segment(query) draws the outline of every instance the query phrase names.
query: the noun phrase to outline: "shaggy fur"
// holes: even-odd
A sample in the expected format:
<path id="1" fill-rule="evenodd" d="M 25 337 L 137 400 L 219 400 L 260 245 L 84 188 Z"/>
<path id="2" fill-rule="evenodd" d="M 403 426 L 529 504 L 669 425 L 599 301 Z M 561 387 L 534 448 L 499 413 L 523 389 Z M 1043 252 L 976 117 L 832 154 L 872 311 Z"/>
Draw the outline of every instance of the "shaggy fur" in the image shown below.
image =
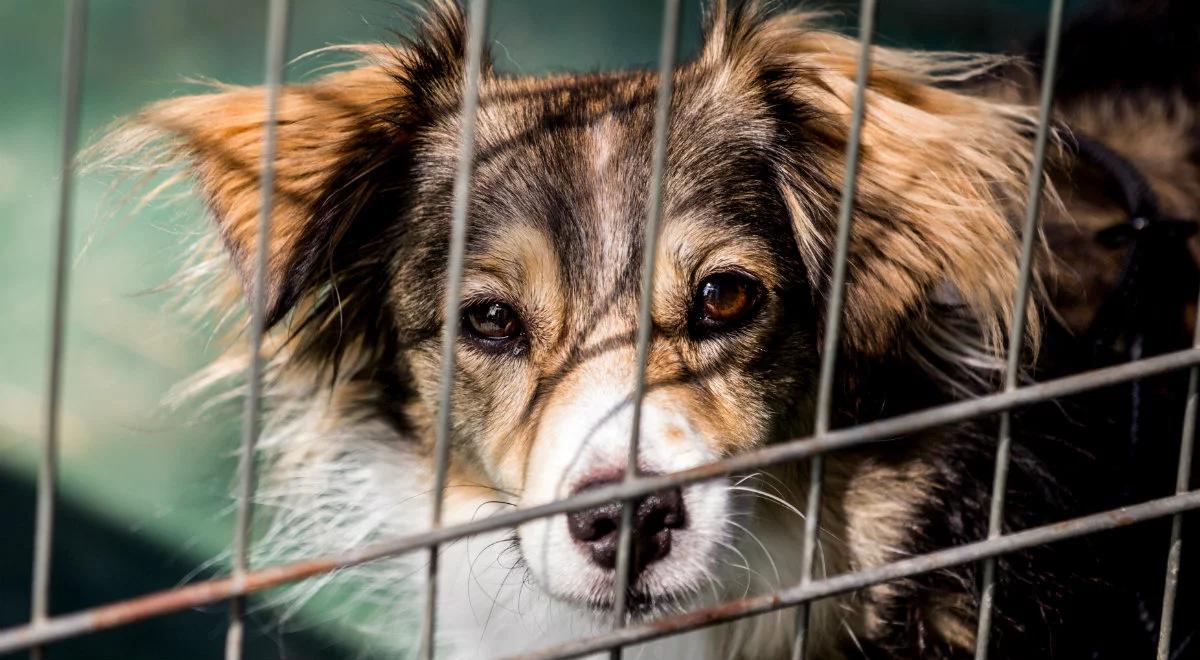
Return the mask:
<path id="1" fill-rule="evenodd" d="M 465 22 L 457 5 L 435 1 L 400 44 L 349 47 L 362 58 L 353 68 L 285 89 L 280 104 L 267 297 L 269 420 L 263 439 L 263 499 L 274 512 L 260 562 L 346 551 L 427 528 L 450 198 L 458 144 Z M 854 82 L 856 41 L 819 28 L 817 15 L 720 2 L 711 7 L 701 52 L 676 70 L 643 436 L 643 470 L 681 469 L 809 432 Z M 657 76 L 641 71 L 535 78 L 503 76 L 484 66 L 462 307 L 503 302 L 521 317 L 522 335 L 499 345 L 464 334 L 459 349 L 447 513 L 452 523 L 561 497 L 622 471 L 626 428 Z M 874 49 L 851 243 L 835 424 L 862 423 L 997 388 L 1013 307 L 1035 120 L 1033 75 L 1014 59 Z M 981 420 L 828 457 L 818 573 L 835 575 L 984 537 L 996 428 Z M 96 148 L 98 162 L 190 178 L 210 209 L 219 242 L 205 251 L 187 284 L 210 278 L 207 290 L 188 291 L 223 318 L 241 319 L 239 288 L 251 273 L 258 211 L 264 90 L 221 87 L 210 94 L 166 100 L 143 110 Z M 576 556 L 560 517 L 450 544 L 443 550 L 441 643 L 457 657 L 508 652 L 605 628 L 612 576 Z M 1163 546 L 1089 539 L 1001 559 L 995 657 L 1129 657 L 1153 647 Z M 807 467 L 784 467 L 683 489 L 688 523 L 671 532 L 671 554 L 647 567 L 631 590 L 639 617 L 777 588 L 797 581 Z M 1162 395 L 1146 427 L 1164 439 L 1125 473 L 1128 387 L 1018 414 L 1005 528 L 1020 529 L 1151 495 L 1179 438 L 1178 379 L 1172 375 L 1145 384 Z M 1119 259 L 1094 246 L 1090 232 L 1123 219 L 1103 177 L 1057 142 L 1045 201 L 1045 244 L 1023 352 L 1027 374 L 1048 377 L 1116 360 L 1088 343 L 1101 303 L 1119 280 Z M 976 567 L 966 566 L 875 586 L 815 604 L 811 650 L 816 657 L 961 658 L 973 654 L 979 588 Z M 1068 85 L 1058 119 L 1109 144 L 1142 167 L 1174 216 L 1200 215 L 1194 98 L 1185 87 L 1126 95 Z M 668 657 L 788 657 L 793 615 L 779 612 L 657 643 L 649 652 Z M 417 556 L 382 561 L 341 574 L 375 613 L 360 623 L 401 650 L 413 639 L 395 633 L 423 573 Z M 708 277 L 730 272 L 755 282 L 754 308 L 738 326 L 712 333 L 696 325 L 697 286 Z M 1191 322 L 1184 303 L 1172 301 L 1159 351 L 1178 347 Z M 240 374 L 245 357 L 234 348 L 192 388 L 199 391 Z M 1196 653 L 1194 617 L 1186 596 L 1176 617 L 1179 654 Z M 1178 300 L 1194 299 L 1195 281 L 1180 281 Z M 1086 25 L 1069 33 L 1067 53 L 1088 35 Z M 299 587 L 309 594 L 334 577 Z"/>

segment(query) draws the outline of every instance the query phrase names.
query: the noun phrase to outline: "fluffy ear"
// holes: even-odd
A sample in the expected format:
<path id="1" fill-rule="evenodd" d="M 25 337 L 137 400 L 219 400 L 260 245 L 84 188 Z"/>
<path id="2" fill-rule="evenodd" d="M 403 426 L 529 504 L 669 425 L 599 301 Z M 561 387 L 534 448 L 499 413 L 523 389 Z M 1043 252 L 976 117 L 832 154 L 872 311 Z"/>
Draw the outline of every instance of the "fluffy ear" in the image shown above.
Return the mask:
<path id="1" fill-rule="evenodd" d="M 362 227 L 354 221 L 374 210 L 394 220 L 397 201 L 404 196 L 411 138 L 435 114 L 455 111 L 461 76 L 465 23 L 461 8 L 452 0 L 431 0 L 426 9 L 410 18 L 411 37 L 398 35 L 398 46 L 348 46 L 338 49 L 361 57 L 355 68 L 334 73 L 307 84 L 285 86 L 279 98 L 268 255 L 266 321 L 272 326 L 308 294 L 347 271 L 346 261 L 363 260 L 361 246 L 346 238 L 353 228 L 356 241 L 369 241 L 383 234 L 385 227 Z M 177 180 L 192 180 L 207 204 L 234 272 L 248 291 L 257 252 L 266 97 L 264 88 L 219 86 L 214 93 L 166 100 L 151 106 L 121 124 L 90 151 L 91 165 L 154 174 L 167 170 L 176 174 L 146 196 L 151 198 Z"/>
<path id="2" fill-rule="evenodd" d="M 310 285 L 362 206 L 372 196 L 372 171 L 395 159 L 406 147 L 407 104 L 404 88 L 383 64 L 373 64 L 334 74 L 309 84 L 284 87 L 279 98 L 273 198 L 268 255 L 266 316 L 269 325 L 279 320 Z M 152 160 L 149 167 L 177 164 L 194 180 L 210 211 L 234 269 L 249 291 L 258 236 L 266 98 L 264 88 L 221 87 L 216 93 L 165 100 L 145 109 L 107 140 L 111 148 L 129 157 Z"/>
<path id="3" fill-rule="evenodd" d="M 1015 224 L 1023 213 L 1035 122 L 1032 109 L 977 97 L 954 89 L 1002 62 L 987 56 L 918 53 L 874 48 L 868 91 L 847 283 L 844 340 L 847 348 L 874 355 L 893 349 L 902 330 L 933 315 L 935 292 L 949 289 L 982 330 L 982 349 L 994 354 L 1003 351 L 1017 277 L 1019 244 Z M 753 79 L 779 110 L 789 143 L 780 179 L 796 225 L 797 239 L 818 292 L 827 288 L 855 83 L 858 44 L 849 38 L 811 27 L 812 16 L 794 13 L 755 19 L 735 12 L 721 17 L 704 57 L 732 68 L 732 79 Z M 1033 318 L 1030 338 L 1036 338 L 1037 321 Z"/>

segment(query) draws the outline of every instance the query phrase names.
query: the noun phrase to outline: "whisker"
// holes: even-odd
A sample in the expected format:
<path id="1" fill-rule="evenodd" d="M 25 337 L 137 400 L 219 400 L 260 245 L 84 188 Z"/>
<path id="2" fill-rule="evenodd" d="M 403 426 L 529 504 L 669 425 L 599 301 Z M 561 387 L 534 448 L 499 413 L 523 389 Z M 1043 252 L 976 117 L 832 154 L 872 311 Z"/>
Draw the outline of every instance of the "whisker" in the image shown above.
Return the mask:
<path id="1" fill-rule="evenodd" d="M 756 570 L 750 567 L 750 563 L 742 552 L 733 545 L 723 541 L 715 540 L 716 543 L 738 555 L 742 561 L 743 565 L 739 566 L 733 564 L 727 560 L 724 560 L 726 564 L 736 567 L 744 568 L 747 576 L 746 586 L 743 592 L 743 597 L 749 593 L 753 577 L 757 577 L 765 583 L 768 581 Z"/>
<path id="2" fill-rule="evenodd" d="M 729 524 L 738 528 L 754 541 L 762 551 L 769 563 L 776 579 L 776 584 L 780 584 L 782 581 L 781 575 L 772 554 L 758 536 L 745 526 L 732 520 L 728 520 Z"/>
<path id="3" fill-rule="evenodd" d="M 777 504 L 786 510 L 794 514 L 801 520 L 805 519 L 805 514 L 796 507 L 779 496 L 759 489 L 745 486 L 729 486 L 728 490 L 733 491 L 742 492 L 758 496 Z"/>
<path id="4" fill-rule="evenodd" d="M 495 610 L 499 603 L 499 594 L 507 585 L 510 578 L 514 572 L 515 566 L 514 569 L 508 569 L 497 590 L 496 598 L 494 597 L 483 626 L 480 632 L 480 642 L 484 639 L 487 630 L 494 614 Z M 513 610 L 506 607 L 504 609 L 519 616 L 519 612 Z"/>
<path id="5" fill-rule="evenodd" d="M 487 589 L 479 578 L 476 568 L 478 561 L 482 558 L 483 554 L 496 545 L 504 543 L 512 544 L 515 540 L 511 537 L 506 537 L 487 544 L 476 553 L 469 563 L 468 572 L 480 591 L 491 598 L 492 602 L 491 608 L 495 607 L 503 582 L 494 594 L 489 594 Z M 472 601 L 471 590 L 467 589 L 468 606 L 474 611 L 474 605 Z M 468 537 L 466 551 L 470 556 L 470 540 Z"/>

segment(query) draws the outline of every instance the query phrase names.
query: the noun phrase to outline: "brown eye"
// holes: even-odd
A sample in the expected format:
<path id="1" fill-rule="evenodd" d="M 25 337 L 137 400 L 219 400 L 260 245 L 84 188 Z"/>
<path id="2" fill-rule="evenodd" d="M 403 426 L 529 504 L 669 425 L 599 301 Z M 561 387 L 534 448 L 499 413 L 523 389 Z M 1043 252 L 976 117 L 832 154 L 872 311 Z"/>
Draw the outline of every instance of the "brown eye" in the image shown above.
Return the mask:
<path id="1" fill-rule="evenodd" d="M 494 345 L 506 343 L 523 336 L 524 327 L 518 315 L 509 305 L 498 302 L 485 302 L 472 305 L 463 311 L 463 323 L 465 334 L 476 340 Z"/>
<path id="2" fill-rule="evenodd" d="M 707 277 L 701 282 L 696 292 L 693 308 L 693 322 L 695 330 L 707 332 L 732 329 L 748 319 L 758 307 L 762 294 L 762 287 L 755 279 L 740 273 L 718 273 Z"/>

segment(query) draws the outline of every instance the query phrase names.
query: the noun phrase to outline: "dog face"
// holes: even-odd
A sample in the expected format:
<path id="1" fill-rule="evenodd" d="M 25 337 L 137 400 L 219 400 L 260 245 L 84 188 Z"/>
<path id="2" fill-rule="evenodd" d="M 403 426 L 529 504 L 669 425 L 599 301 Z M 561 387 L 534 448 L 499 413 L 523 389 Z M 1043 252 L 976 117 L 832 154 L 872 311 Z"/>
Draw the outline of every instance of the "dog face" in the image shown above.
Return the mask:
<path id="1" fill-rule="evenodd" d="M 392 413 L 416 443 L 429 447 L 441 365 L 439 329 L 444 322 L 461 324 L 453 405 L 452 479 L 480 479 L 521 505 L 542 504 L 622 477 L 634 422 L 635 341 L 649 186 L 656 76 L 641 72 L 542 79 L 508 78 L 485 70 L 481 87 L 467 249 L 458 318 L 442 319 L 452 188 L 458 150 L 464 23 L 456 7 L 438 4 L 411 40 L 396 48 L 363 47 L 363 66 L 285 90 L 281 103 L 268 279 L 268 320 L 289 338 L 274 355 L 282 378 L 301 373 L 320 386 L 361 393 L 354 408 Z M 848 132 L 856 46 L 844 37 L 814 30 L 804 14 L 765 15 L 750 3 L 735 11 L 715 6 L 700 55 L 677 70 L 653 291 L 653 327 L 640 425 L 639 471 L 667 474 L 807 431 Z M 1009 213 L 1023 194 L 1030 120 L 1027 111 L 940 89 L 939 80 L 959 78 L 987 63 L 943 60 L 878 50 L 871 81 L 847 281 L 841 411 L 848 417 L 870 383 L 857 368 L 954 334 L 930 330 L 970 323 L 978 343 L 938 345 L 936 353 L 994 354 L 1011 312 L 1016 246 Z M 186 161 L 209 204 L 234 273 L 249 274 L 254 251 L 263 92 L 255 88 L 159 103 L 118 134 L 118 152 L 138 152 L 155 143 L 168 161 Z M 634 601 L 643 606 L 683 597 L 706 585 L 728 531 L 731 506 L 726 486 L 712 482 L 645 497 L 635 506 Z M 612 506 L 527 523 L 517 531 L 523 557 L 537 582 L 563 600 L 603 608 L 611 602 L 618 509 Z"/>
<path id="2" fill-rule="evenodd" d="M 462 296 L 458 383 L 453 404 L 465 452 L 497 487 L 520 494 L 521 505 L 544 503 L 621 477 L 625 471 L 633 419 L 632 393 L 637 372 L 635 346 L 653 128 L 654 77 L 639 75 L 539 82 L 493 80 L 482 89 L 477 161 Z M 654 337 L 647 364 L 647 392 L 642 409 L 639 470 L 652 473 L 674 472 L 761 444 L 771 438 L 807 387 L 815 318 L 790 220 L 766 156 L 770 129 L 765 120 L 718 96 L 699 78 L 680 81 L 674 110 L 682 119 L 671 134 L 654 289 Z M 670 597 L 701 586 L 725 531 L 726 489 L 710 483 L 642 500 L 635 564 L 641 572 L 637 592 Z M 610 601 L 619 509 L 605 508 L 529 523 L 519 531 L 524 557 L 540 584 L 559 596 L 600 606 Z M 455 122 L 446 120 L 426 135 L 416 214 L 425 226 L 446 226 L 444 192 L 450 189 L 457 141 Z M 413 286 L 424 272 L 441 267 L 439 256 L 403 264 L 393 277 L 391 298 L 402 318 L 416 318 L 429 290 Z M 428 406 L 434 403 L 440 347 L 437 337 L 416 345 L 406 354 Z M 705 142 L 688 141 L 693 130 L 710 136 Z"/>

